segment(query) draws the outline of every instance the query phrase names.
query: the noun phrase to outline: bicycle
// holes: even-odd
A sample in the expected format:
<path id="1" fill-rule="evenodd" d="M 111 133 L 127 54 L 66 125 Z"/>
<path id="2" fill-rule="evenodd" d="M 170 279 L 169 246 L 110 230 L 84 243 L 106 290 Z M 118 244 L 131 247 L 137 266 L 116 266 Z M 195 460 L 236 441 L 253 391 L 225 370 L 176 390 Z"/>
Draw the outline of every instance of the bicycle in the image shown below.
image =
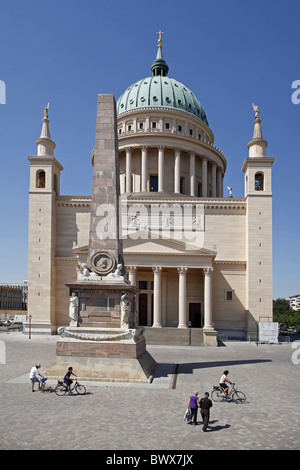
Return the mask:
<path id="1" fill-rule="evenodd" d="M 80 395 L 84 395 L 86 392 L 86 388 L 82 385 L 77 382 L 77 380 L 72 384 L 69 391 L 68 386 L 68 385 L 63 382 L 58 380 L 58 384 L 55 388 L 55 393 L 59 396 L 63 396 L 68 392 L 72 392 L 74 390 Z"/>
<path id="2" fill-rule="evenodd" d="M 211 394 L 212 400 L 216 402 L 229 401 L 233 401 L 237 404 L 246 402 L 246 396 L 243 392 L 236 389 L 235 384 L 232 384 L 230 390 L 227 395 L 225 394 L 223 389 L 219 386 L 214 386 Z"/>
<path id="3" fill-rule="evenodd" d="M 40 385 L 40 389 L 43 393 L 46 389 L 46 381 L 49 379 L 46 377 L 41 377 L 40 382 L 41 383 Z M 49 388 L 51 389 L 51 385 Z"/>

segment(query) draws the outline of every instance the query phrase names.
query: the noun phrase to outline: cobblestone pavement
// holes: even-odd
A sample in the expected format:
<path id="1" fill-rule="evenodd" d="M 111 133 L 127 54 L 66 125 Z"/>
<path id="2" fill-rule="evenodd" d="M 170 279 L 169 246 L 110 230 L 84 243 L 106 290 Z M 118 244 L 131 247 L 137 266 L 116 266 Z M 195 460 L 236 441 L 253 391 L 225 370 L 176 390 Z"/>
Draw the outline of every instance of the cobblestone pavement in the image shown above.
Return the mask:
<path id="1" fill-rule="evenodd" d="M 34 336 L 30 339 L 20 332 L 0 333 L 1 346 L 5 342 L 6 364 L 0 364 L 0 403 L 1 409 L 0 422 L 1 426 L 0 449 L 31 450 L 87 449 L 118 450 L 195 450 L 247 450 L 270 449 L 291 450 L 300 448 L 300 405 L 299 400 L 300 380 L 300 343 L 294 343 L 299 349 L 293 348 L 292 344 L 262 344 L 230 342 L 219 348 L 155 346 L 148 346 L 148 350 L 160 365 L 158 373 L 151 384 L 139 384 L 85 383 L 88 394 L 81 396 L 75 394 L 57 397 L 52 388 L 44 393 L 38 391 L 32 393 L 28 376 L 31 366 L 38 362 L 44 365 L 54 356 L 56 337 Z M 229 369 L 229 376 L 247 396 L 247 403 L 240 405 L 228 402 L 214 403 L 211 413 L 211 427 L 207 433 L 202 433 L 202 425 L 195 426 L 187 425 L 183 418 L 190 395 L 197 390 L 200 396 L 217 384 L 224 369 Z"/>

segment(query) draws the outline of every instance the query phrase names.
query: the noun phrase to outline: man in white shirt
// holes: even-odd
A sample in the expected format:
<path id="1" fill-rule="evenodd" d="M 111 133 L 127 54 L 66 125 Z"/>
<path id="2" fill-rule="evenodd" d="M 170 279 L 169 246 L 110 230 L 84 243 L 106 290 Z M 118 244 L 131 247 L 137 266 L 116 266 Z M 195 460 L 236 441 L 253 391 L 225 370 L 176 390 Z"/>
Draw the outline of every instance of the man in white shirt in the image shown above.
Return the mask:
<path id="1" fill-rule="evenodd" d="M 220 387 L 223 389 L 224 393 L 227 397 L 228 393 L 228 391 L 229 387 L 228 387 L 227 383 L 231 384 L 235 384 L 234 383 L 230 381 L 227 377 L 227 376 L 229 372 L 228 370 L 225 370 L 222 375 L 219 382 Z"/>
<path id="2" fill-rule="evenodd" d="M 32 392 L 34 392 L 34 384 L 37 383 L 39 384 L 39 389 L 40 387 L 40 381 L 37 376 L 38 374 L 41 378 L 42 376 L 38 370 L 41 366 L 42 365 L 38 364 L 37 365 L 31 368 L 30 375 L 29 377 L 32 383 Z"/>

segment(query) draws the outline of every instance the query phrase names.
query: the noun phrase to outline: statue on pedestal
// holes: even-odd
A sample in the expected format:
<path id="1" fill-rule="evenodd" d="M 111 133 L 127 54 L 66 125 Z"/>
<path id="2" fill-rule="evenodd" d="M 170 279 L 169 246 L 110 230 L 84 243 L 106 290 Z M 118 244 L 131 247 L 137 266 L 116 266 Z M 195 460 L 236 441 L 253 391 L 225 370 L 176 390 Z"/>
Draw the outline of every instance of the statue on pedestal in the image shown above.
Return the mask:
<path id="1" fill-rule="evenodd" d="M 71 317 L 70 326 L 78 326 L 78 314 L 79 300 L 76 294 L 76 293 L 73 292 L 71 298 L 70 297 L 69 314 L 70 319 Z"/>

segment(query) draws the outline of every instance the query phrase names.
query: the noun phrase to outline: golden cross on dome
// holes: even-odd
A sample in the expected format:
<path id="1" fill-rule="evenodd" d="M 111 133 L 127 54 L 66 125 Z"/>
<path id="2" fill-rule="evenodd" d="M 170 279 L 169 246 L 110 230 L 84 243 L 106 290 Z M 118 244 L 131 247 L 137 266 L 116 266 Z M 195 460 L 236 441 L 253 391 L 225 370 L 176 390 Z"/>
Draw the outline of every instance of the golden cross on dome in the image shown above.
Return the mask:
<path id="1" fill-rule="evenodd" d="M 158 47 L 162 47 L 162 34 L 164 34 L 160 29 L 159 32 L 155 33 L 159 35 L 158 43 Z"/>

